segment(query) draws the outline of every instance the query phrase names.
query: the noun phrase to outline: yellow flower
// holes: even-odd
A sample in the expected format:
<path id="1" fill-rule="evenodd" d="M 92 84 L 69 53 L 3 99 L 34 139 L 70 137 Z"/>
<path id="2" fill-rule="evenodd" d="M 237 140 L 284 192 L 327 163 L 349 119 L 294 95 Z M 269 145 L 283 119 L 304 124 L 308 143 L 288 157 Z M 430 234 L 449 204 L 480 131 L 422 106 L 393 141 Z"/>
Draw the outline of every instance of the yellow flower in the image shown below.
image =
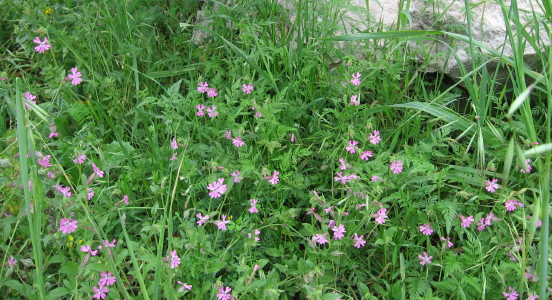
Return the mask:
<path id="1" fill-rule="evenodd" d="M 53 9 L 49 7 L 46 7 L 43 12 L 44 12 L 44 14 L 48 15 L 52 15 L 53 13 Z"/>

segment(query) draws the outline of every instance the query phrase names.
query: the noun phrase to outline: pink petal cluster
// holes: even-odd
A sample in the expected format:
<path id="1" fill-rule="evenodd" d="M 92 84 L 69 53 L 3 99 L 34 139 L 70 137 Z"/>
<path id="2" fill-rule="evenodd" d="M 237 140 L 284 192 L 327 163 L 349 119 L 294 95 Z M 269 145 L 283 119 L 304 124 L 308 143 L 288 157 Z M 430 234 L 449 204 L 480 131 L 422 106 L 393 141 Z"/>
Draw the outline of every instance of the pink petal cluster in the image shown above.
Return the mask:
<path id="1" fill-rule="evenodd" d="M 360 85 L 361 81 L 360 82 L 361 73 L 357 72 L 356 74 L 352 74 L 352 79 L 350 81 L 353 85 L 357 86 Z"/>
<path id="2" fill-rule="evenodd" d="M 83 81 L 81 77 L 82 77 L 82 75 L 78 70 L 77 68 L 71 68 L 71 74 L 68 74 L 65 80 L 69 81 L 70 80 L 72 85 L 77 85 L 81 83 Z"/>
<path id="3" fill-rule="evenodd" d="M 340 181 L 341 184 L 346 184 L 347 182 L 355 180 L 361 178 L 355 174 L 345 175 L 342 174 L 342 172 L 337 172 L 335 178 L 334 176 L 334 181 Z"/>
<path id="4" fill-rule="evenodd" d="M 230 293 L 232 289 L 229 287 L 223 287 L 219 288 L 219 293 L 217 294 L 217 298 L 220 300 L 230 300 L 233 298 L 231 294 Z"/>
<path id="5" fill-rule="evenodd" d="M 177 267 L 181 263 L 181 259 L 178 256 L 176 250 L 172 250 L 170 254 L 170 268 L 173 269 Z"/>
<path id="6" fill-rule="evenodd" d="M 333 232 L 334 230 L 334 240 L 339 240 L 343 238 L 344 237 L 344 233 L 346 233 L 346 232 L 345 228 L 343 224 L 338 225 L 340 226 L 334 226 L 332 229 Z"/>
<path id="7" fill-rule="evenodd" d="M 246 94 L 251 94 L 251 90 L 252 92 L 254 89 L 253 85 L 251 84 L 245 85 L 247 84 L 242 84 L 242 91 Z"/>
<path id="8" fill-rule="evenodd" d="M 210 217 L 209 215 L 202 216 L 202 215 L 203 214 L 199 213 L 195 216 L 200 220 L 198 221 L 197 222 L 198 226 L 202 226 Z"/>
<path id="9" fill-rule="evenodd" d="M 403 165 L 402 161 L 393 161 L 390 166 L 390 170 L 395 174 L 401 173 L 403 170 Z"/>
<path id="10" fill-rule="evenodd" d="M 429 224 L 424 224 L 420 226 L 420 232 L 421 232 L 425 235 L 431 235 L 433 232 L 432 226 Z"/>
<path id="11" fill-rule="evenodd" d="M 250 207 L 248 211 L 251 213 L 257 213 L 259 212 L 256 206 L 258 202 L 258 199 L 250 199 Z"/>
<path id="12" fill-rule="evenodd" d="M 375 221 L 380 224 L 384 224 L 386 222 L 385 218 L 386 220 L 388 217 L 386 214 L 387 209 L 383 208 L 381 210 L 380 208 L 376 214 L 372 214 L 371 216 L 376 218 Z"/>
<path id="13" fill-rule="evenodd" d="M 69 218 L 63 218 L 60 220 L 60 224 L 59 231 L 60 231 L 65 234 L 72 233 L 79 227 L 77 226 L 78 220 L 74 220 Z"/>
<path id="14" fill-rule="evenodd" d="M 518 202 L 514 199 L 508 199 L 504 204 L 507 211 L 515 211 L 518 207 L 519 206 L 520 208 L 523 207 L 523 204 L 519 202 Z"/>
<path id="15" fill-rule="evenodd" d="M 239 183 L 240 181 L 244 179 L 241 175 L 241 171 L 239 170 L 237 170 L 232 173 L 231 172 L 231 176 L 235 179 L 234 180 L 235 183 Z"/>
<path id="16" fill-rule="evenodd" d="M 421 265 L 430 264 L 433 257 L 432 256 L 428 256 L 426 252 L 423 252 L 423 257 L 422 255 L 418 255 L 419 260 Z"/>
<path id="17" fill-rule="evenodd" d="M 26 102 L 31 102 L 35 104 L 37 104 L 36 100 L 35 102 L 36 96 L 33 95 L 29 92 L 27 92 L 23 95 L 26 100 L 29 100 L 24 102 L 24 103 L 27 109 L 30 110 L 31 108 L 29 104 Z"/>
<path id="18" fill-rule="evenodd" d="M 33 40 L 33 42 L 38 44 L 39 45 L 34 48 L 37 52 L 42 53 L 46 52 L 45 51 L 50 49 L 51 45 L 49 44 L 48 43 L 48 38 L 46 37 L 45 36 L 42 42 L 39 37 L 35 37 Z"/>
<path id="19" fill-rule="evenodd" d="M 227 189 L 227 185 L 223 184 L 224 183 L 224 179 L 223 178 L 219 178 L 218 180 L 212 183 L 207 186 L 207 189 L 210 190 L 209 195 L 212 198 L 217 198 L 221 197 L 221 195 L 225 193 Z"/>
<path id="20" fill-rule="evenodd" d="M 226 223 L 227 225 L 230 221 L 231 220 L 226 220 L 227 215 L 222 215 L 222 220 L 218 221 L 214 221 L 214 224 L 221 230 L 227 230 Z"/>
<path id="21" fill-rule="evenodd" d="M 486 187 L 485 189 L 493 194 L 499 187 L 498 183 L 497 185 L 498 179 L 493 179 L 491 180 L 493 181 L 489 180 L 484 184 Z"/>
<path id="22" fill-rule="evenodd" d="M 358 236 L 357 233 L 355 233 L 353 239 L 355 242 L 354 247 L 361 249 L 359 248 L 363 247 L 366 243 L 367 242 L 363 239 L 364 235 Z"/>
<path id="23" fill-rule="evenodd" d="M 353 141 L 348 141 L 348 146 L 346 146 L 346 150 L 353 154 L 357 152 L 355 151 L 359 149 L 357 145 L 359 144 L 358 143 L 356 140 L 351 140 Z"/>

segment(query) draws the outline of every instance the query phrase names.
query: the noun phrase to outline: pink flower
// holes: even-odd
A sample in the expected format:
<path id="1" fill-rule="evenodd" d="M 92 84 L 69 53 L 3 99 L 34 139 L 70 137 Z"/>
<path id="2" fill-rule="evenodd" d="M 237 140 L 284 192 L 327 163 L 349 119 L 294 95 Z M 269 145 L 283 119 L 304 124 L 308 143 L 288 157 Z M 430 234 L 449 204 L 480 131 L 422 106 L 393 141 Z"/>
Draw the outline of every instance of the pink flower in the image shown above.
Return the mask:
<path id="1" fill-rule="evenodd" d="M 210 190 L 209 195 L 212 198 L 217 198 L 221 197 L 221 195 L 225 193 L 227 189 L 227 185 L 223 184 L 224 183 L 224 179 L 223 178 L 219 178 L 218 180 L 212 183 L 207 186 L 207 189 Z"/>
<path id="2" fill-rule="evenodd" d="M 226 223 L 227 225 L 230 221 L 231 220 L 226 220 L 227 215 L 222 215 L 222 220 L 220 221 L 214 221 L 214 224 L 221 230 L 227 230 Z"/>
<path id="3" fill-rule="evenodd" d="M 77 156 L 77 158 L 73 160 L 75 162 L 73 163 L 79 164 L 83 164 L 87 158 L 86 155 L 81 155 Z"/>
<path id="4" fill-rule="evenodd" d="M 87 196 L 88 200 L 91 200 L 94 195 L 94 193 L 93 189 L 89 188 L 86 188 L 88 192 Z"/>
<path id="5" fill-rule="evenodd" d="M 422 255 L 418 255 L 419 261 L 420 259 L 420 264 L 423 265 L 431 263 L 431 259 L 434 257 L 430 256 L 428 257 L 426 252 L 423 252 L 423 257 Z"/>
<path id="6" fill-rule="evenodd" d="M 518 202 L 514 199 L 508 199 L 504 204 L 507 211 L 513 211 L 517 209 L 517 206 L 521 207 L 519 208 L 523 207 L 523 204 Z"/>
<path id="7" fill-rule="evenodd" d="M 508 290 L 508 292 L 503 292 L 504 298 L 505 296 L 507 300 L 517 300 L 519 295 L 514 289 L 511 285 Z"/>
<path id="8" fill-rule="evenodd" d="M 373 155 L 371 151 L 364 151 L 364 152 L 360 154 L 360 158 L 363 160 L 367 160 L 368 161 L 370 157 L 374 156 Z"/>
<path id="9" fill-rule="evenodd" d="M 216 111 L 217 107 L 214 105 L 213 104 L 211 108 L 207 108 L 206 111 L 207 109 L 208 115 L 209 117 L 213 118 L 217 116 L 218 116 L 218 111 Z"/>
<path id="10" fill-rule="evenodd" d="M 527 299 L 525 300 L 535 300 L 539 298 L 539 296 L 535 294 L 529 294 Z"/>
<path id="11" fill-rule="evenodd" d="M 259 118 L 263 117 L 262 116 L 262 113 L 257 111 L 256 113 L 255 111 L 255 116 Z"/>
<path id="12" fill-rule="evenodd" d="M 225 138 L 227 139 L 231 139 L 231 133 L 233 132 L 229 131 L 226 131 L 225 134 Z"/>
<path id="13" fill-rule="evenodd" d="M 178 256 L 176 252 L 176 250 L 172 250 L 170 254 L 170 268 L 173 269 L 177 267 L 181 263 L 181 259 Z"/>
<path id="14" fill-rule="evenodd" d="M 27 109 L 29 110 L 31 109 L 30 105 L 26 102 L 33 102 L 31 103 L 37 104 L 37 102 L 33 99 L 36 99 L 36 96 L 32 95 L 30 92 L 26 92 L 23 96 L 29 101 L 25 101 L 24 103 Z"/>
<path id="15" fill-rule="evenodd" d="M 290 135 L 290 140 L 292 143 L 296 141 L 295 135 L 293 134 Z"/>
<path id="16" fill-rule="evenodd" d="M 474 218 L 471 214 L 469 217 L 464 217 L 460 215 L 457 215 L 457 217 L 458 217 L 462 220 L 461 225 L 461 226 L 465 228 L 469 227 L 474 220 Z"/>
<path id="17" fill-rule="evenodd" d="M 59 137 L 60 135 L 59 133 L 55 132 L 51 132 L 48 137 L 48 138 Z"/>
<path id="18" fill-rule="evenodd" d="M 403 170 L 403 165 L 402 161 L 393 161 L 390 166 L 390 170 L 392 170 L 394 174 L 397 174 L 402 172 Z"/>
<path id="19" fill-rule="evenodd" d="M 371 177 L 371 181 L 375 182 L 379 180 L 378 179 L 381 177 L 374 175 Z"/>
<path id="20" fill-rule="evenodd" d="M 129 203 L 129 199 L 128 195 L 123 195 L 123 200 L 126 205 L 130 204 Z"/>
<path id="21" fill-rule="evenodd" d="M 279 181 L 279 176 L 278 178 L 279 172 L 275 171 L 273 171 L 273 175 L 268 178 L 267 178 L 272 185 L 276 185 Z"/>
<path id="22" fill-rule="evenodd" d="M 198 221 L 197 222 L 198 226 L 202 226 L 210 217 L 209 215 L 202 216 L 202 215 L 203 214 L 199 213 L 195 216 L 200 220 Z"/>
<path id="23" fill-rule="evenodd" d="M 357 234 L 358 233 L 355 233 L 353 239 L 355 242 L 354 247 L 355 247 L 359 249 L 365 245 L 366 243 L 367 242 L 363 239 L 364 235 L 361 235 L 359 238 Z"/>
<path id="24" fill-rule="evenodd" d="M 197 111 L 198 110 L 196 114 L 196 115 L 201 117 L 202 116 L 205 114 L 203 110 L 204 108 L 205 110 L 205 106 L 201 104 L 200 104 L 196 106 Z"/>
<path id="25" fill-rule="evenodd" d="M 105 172 L 101 171 L 94 163 L 92 163 L 92 167 L 97 176 L 101 178 L 104 176 Z"/>
<path id="26" fill-rule="evenodd" d="M 386 222 L 385 219 L 389 217 L 386 214 L 387 209 L 383 208 L 381 210 L 380 208 L 376 214 L 372 214 L 371 216 L 376 217 L 375 221 L 380 224 L 384 224 Z"/>
<path id="27" fill-rule="evenodd" d="M 49 172 L 48 171 L 47 176 L 49 179 L 54 179 L 55 178 L 55 174 L 51 172 Z"/>
<path id="28" fill-rule="evenodd" d="M 175 138 L 173 138 L 170 145 L 172 149 L 176 150 L 177 148 L 178 150 L 178 144 Z"/>
<path id="29" fill-rule="evenodd" d="M 93 292 L 95 293 L 93 297 L 95 299 L 105 299 L 107 296 L 106 292 L 107 294 L 109 291 L 109 290 L 107 286 L 99 286 L 99 288 L 97 287 L 93 287 Z"/>
<path id="30" fill-rule="evenodd" d="M 380 133 L 379 131 L 374 130 L 374 132 L 370 134 L 368 138 L 370 142 L 370 143 L 374 144 L 378 144 L 381 140 Z"/>
<path id="31" fill-rule="evenodd" d="M 39 45 L 34 48 L 37 52 L 42 53 L 46 52 L 45 51 L 50 49 L 51 45 L 47 43 L 49 42 L 48 41 L 47 37 L 44 37 L 44 39 L 42 42 L 39 37 L 35 37 L 33 41 L 33 42 L 38 44 Z"/>
<path id="32" fill-rule="evenodd" d="M 251 84 L 245 85 L 247 84 L 242 84 L 242 91 L 246 94 L 250 94 L 254 89 L 253 85 Z"/>
<path id="33" fill-rule="evenodd" d="M 248 237 L 250 240 L 253 236 L 256 242 L 259 242 L 260 240 L 261 239 L 257 236 L 261 234 L 260 230 L 256 229 L 254 232 L 254 237 L 252 233 L 248 233 Z"/>
<path id="34" fill-rule="evenodd" d="M 334 226 L 332 229 L 333 232 L 334 230 L 334 240 L 339 240 L 343 238 L 344 237 L 344 233 L 346 233 L 346 232 L 345 228 L 343 224 L 338 225 L 340 226 Z"/>
<path id="35" fill-rule="evenodd" d="M 60 220 L 60 224 L 59 231 L 60 231 L 65 234 L 72 233 L 79 227 L 77 226 L 78 220 L 74 220 L 69 218 L 63 218 Z"/>
<path id="36" fill-rule="evenodd" d="M 258 204 L 258 199 L 250 199 L 250 207 L 248 211 L 251 213 L 257 213 L 259 212 L 256 206 L 257 202 Z"/>
<path id="37" fill-rule="evenodd" d="M 339 161 L 341 163 L 340 168 L 342 170 L 346 170 L 347 168 L 346 162 L 344 158 L 340 158 Z"/>
<path id="38" fill-rule="evenodd" d="M 232 295 L 228 293 L 230 293 L 232 289 L 229 287 L 223 287 L 219 288 L 219 293 L 217 294 L 217 298 L 220 300 L 230 300 L 232 299 Z"/>
<path id="39" fill-rule="evenodd" d="M 531 267 L 528 267 L 525 272 L 525 275 L 526 279 L 530 279 L 532 282 L 536 282 L 537 280 L 537 275 L 536 271 L 532 270 L 531 271 Z"/>
<path id="40" fill-rule="evenodd" d="M 209 84 L 206 82 L 200 82 L 199 81 L 198 86 L 197 90 L 201 93 L 203 93 L 207 92 Z"/>
<path id="41" fill-rule="evenodd" d="M 352 79 L 350 81 L 353 85 L 357 86 L 360 85 L 361 81 L 360 80 L 361 73 L 356 72 L 358 73 L 354 74 L 352 74 Z"/>
<path id="42" fill-rule="evenodd" d="M 192 285 L 190 285 L 186 283 L 180 282 L 182 281 L 178 281 L 176 282 L 182 286 L 180 287 L 179 288 L 177 292 L 179 292 L 179 293 L 184 291 L 185 290 L 190 290 L 192 289 Z"/>
<path id="43" fill-rule="evenodd" d="M 90 245 L 85 245 L 87 246 L 81 246 L 81 247 L 80 251 L 83 252 L 89 253 L 92 255 L 90 256 L 95 256 L 98 252 L 98 250 L 92 250 Z"/>
<path id="44" fill-rule="evenodd" d="M 498 179 L 493 179 L 491 180 L 493 181 L 489 180 L 484 184 L 486 187 L 485 189 L 493 194 L 499 187 L 498 183 L 497 185 Z"/>
<path id="45" fill-rule="evenodd" d="M 5 264 L 8 269 L 11 268 L 13 268 L 17 266 L 17 261 L 12 255 Z"/>
<path id="46" fill-rule="evenodd" d="M 100 275 L 101 277 L 98 283 L 98 286 L 109 286 L 113 285 L 116 281 L 116 277 L 110 272 L 108 272 L 102 271 Z"/>
<path id="47" fill-rule="evenodd" d="M 352 95 L 354 96 L 351 96 L 350 100 L 350 104 L 356 106 L 358 106 L 360 103 L 359 99 L 358 101 L 357 98 L 358 96 L 356 95 Z"/>
<path id="48" fill-rule="evenodd" d="M 453 244 L 454 243 L 450 242 L 450 238 L 441 237 L 440 239 L 443 241 L 446 241 L 447 243 L 447 245 L 449 248 L 453 246 Z"/>
<path id="49" fill-rule="evenodd" d="M 209 97 L 214 98 L 219 95 L 217 94 L 219 93 L 217 93 L 215 88 L 208 88 L 207 91 L 207 96 Z"/>
<path id="50" fill-rule="evenodd" d="M 421 232 L 425 235 L 431 235 L 433 232 L 432 226 L 429 224 L 424 224 L 420 226 L 420 232 Z"/>
<path id="51" fill-rule="evenodd" d="M 346 150 L 353 154 L 356 153 L 358 142 L 355 140 L 351 141 L 348 141 L 348 147 L 347 145 Z"/>
<path id="52" fill-rule="evenodd" d="M 233 177 L 234 177 L 234 181 L 235 183 L 239 183 L 242 179 L 244 179 L 241 175 L 241 174 L 240 170 L 237 170 L 230 175 Z"/>
<path id="53" fill-rule="evenodd" d="M 51 167 L 52 166 L 49 161 L 51 157 L 52 156 L 48 155 L 38 159 L 37 161 L 39 165 L 43 168 Z"/>
<path id="54" fill-rule="evenodd" d="M 242 138 L 238 137 L 235 137 L 232 141 L 234 145 L 234 146 L 239 147 L 245 146 L 244 145 L 245 143 L 243 142 Z"/>
<path id="55" fill-rule="evenodd" d="M 117 240 L 115 238 L 110 244 L 109 240 L 104 240 L 103 243 L 105 247 L 116 247 L 116 245 L 115 245 Z"/>
<path id="56" fill-rule="evenodd" d="M 532 169 L 531 165 L 529 164 L 531 161 L 530 159 L 526 159 L 526 169 L 521 168 L 520 171 L 520 172 L 525 173 L 530 173 Z M 524 166 L 519 166 L 522 167 Z"/>
<path id="57" fill-rule="evenodd" d="M 71 74 L 67 75 L 68 76 L 64 79 L 67 80 L 71 80 L 71 82 L 73 85 L 77 85 L 81 83 L 82 81 L 82 79 L 80 78 L 82 75 L 78 70 L 77 68 L 71 68 Z"/>
<path id="58" fill-rule="evenodd" d="M 313 237 L 313 241 L 318 243 L 320 244 L 324 244 L 328 242 L 327 238 L 325 236 L 327 235 L 327 231 L 326 233 L 322 235 L 323 234 L 317 234 Z"/>

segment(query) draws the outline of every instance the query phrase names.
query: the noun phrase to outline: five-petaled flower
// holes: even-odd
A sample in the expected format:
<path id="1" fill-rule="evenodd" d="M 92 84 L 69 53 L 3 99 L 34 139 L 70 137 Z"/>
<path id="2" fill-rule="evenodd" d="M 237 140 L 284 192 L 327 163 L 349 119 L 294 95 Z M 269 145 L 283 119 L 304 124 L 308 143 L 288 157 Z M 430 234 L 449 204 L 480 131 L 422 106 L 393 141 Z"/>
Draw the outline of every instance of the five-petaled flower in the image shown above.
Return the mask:
<path id="1" fill-rule="evenodd" d="M 186 283 L 180 282 L 182 281 L 177 281 L 177 283 L 181 285 L 178 289 L 177 292 L 184 292 L 186 290 L 190 290 L 192 289 L 192 285 L 190 285 Z"/>
<path id="2" fill-rule="evenodd" d="M 493 181 L 489 180 L 484 184 L 486 187 L 485 189 L 493 194 L 499 187 L 498 183 L 497 185 L 498 179 L 493 179 L 491 180 Z"/>
<path id="3" fill-rule="evenodd" d="M 426 252 L 423 252 L 423 257 L 422 255 L 418 255 L 419 261 L 420 259 L 420 264 L 423 265 L 431 263 L 432 256 L 428 256 Z"/>
<path id="4" fill-rule="evenodd" d="M 381 209 L 379 209 L 376 214 L 373 214 L 370 216 L 375 217 L 376 217 L 375 221 L 380 224 L 384 224 L 386 222 L 385 218 L 386 220 L 388 217 L 386 213 L 387 209 L 383 208 Z"/>
<path id="5" fill-rule="evenodd" d="M 33 42 L 38 44 L 39 45 L 34 48 L 37 52 L 42 53 L 46 52 L 45 51 L 50 49 L 51 45 L 49 44 L 48 43 L 48 38 L 46 37 L 45 36 L 42 42 L 39 37 L 35 37 L 33 41 Z"/>
<path id="6" fill-rule="evenodd" d="M 201 93 L 203 93 L 207 92 L 209 84 L 206 82 L 200 82 L 199 81 L 198 86 L 197 90 Z"/>
<path id="7" fill-rule="evenodd" d="M 235 145 L 233 146 L 240 147 L 244 146 L 245 143 L 244 143 L 242 138 L 238 137 L 236 137 L 232 139 L 232 143 Z"/>
<path id="8" fill-rule="evenodd" d="M 363 160 L 367 160 L 368 161 L 371 156 L 372 158 L 373 154 L 371 151 L 364 151 L 364 152 L 360 154 L 360 158 Z"/>
<path id="9" fill-rule="evenodd" d="M 425 235 L 431 235 L 433 232 L 432 226 L 429 224 L 424 224 L 420 226 L 420 232 L 421 232 Z"/>
<path id="10" fill-rule="evenodd" d="M 23 96 L 25 96 L 23 97 L 29 101 L 25 101 L 24 103 L 27 109 L 30 110 L 31 108 L 29 104 L 26 102 L 31 102 L 35 104 L 37 104 L 36 100 L 35 102 L 36 96 L 32 95 L 30 92 L 26 92 Z"/>
<path id="11" fill-rule="evenodd" d="M 227 230 L 226 223 L 227 225 L 230 221 L 231 220 L 226 220 L 227 215 L 222 215 L 222 220 L 220 221 L 214 221 L 214 224 L 221 230 Z"/>
<path id="12" fill-rule="evenodd" d="M 74 220 L 69 218 L 63 218 L 60 220 L 60 224 L 59 231 L 60 231 L 65 234 L 72 233 L 79 227 L 77 226 L 78 220 Z"/>
<path id="13" fill-rule="evenodd" d="M 173 138 L 170 145 L 172 149 L 176 150 L 177 148 L 178 150 L 178 144 L 176 138 Z"/>
<path id="14" fill-rule="evenodd" d="M 218 96 L 218 93 L 217 93 L 215 88 L 208 88 L 207 91 L 207 96 L 211 98 L 216 98 L 214 97 Z"/>
<path id="15" fill-rule="evenodd" d="M 98 283 L 98 286 L 109 286 L 113 285 L 116 281 L 116 277 L 110 272 L 102 271 L 100 275 L 101 277 Z"/>
<path id="16" fill-rule="evenodd" d="M 381 141 L 380 132 L 375 130 L 370 134 L 368 138 L 371 144 L 377 144 Z"/>
<path id="17" fill-rule="evenodd" d="M 346 150 L 353 154 L 357 152 L 355 151 L 358 150 L 358 142 L 355 140 L 351 141 L 348 141 L 348 146 L 346 146 Z"/>
<path id="18" fill-rule="evenodd" d="M 449 248 L 453 246 L 453 244 L 454 243 L 450 242 L 450 238 L 441 237 L 440 239 L 443 241 L 447 242 L 447 245 Z"/>
<path id="19" fill-rule="evenodd" d="M 76 68 L 71 68 L 71 74 L 68 74 L 65 80 L 70 80 L 71 82 L 71 84 L 76 85 L 80 84 L 82 81 L 81 77 L 82 75 L 79 71 L 78 73 L 78 69 L 75 67 Z"/>
<path id="20" fill-rule="evenodd" d="M 360 103 L 358 99 L 357 101 L 358 96 L 356 95 L 352 95 L 354 96 L 351 96 L 350 100 L 350 104 L 356 106 L 360 105 Z"/>
<path id="21" fill-rule="evenodd" d="M 510 286 L 507 292 L 503 292 L 504 298 L 505 296 L 507 300 L 517 300 L 519 295 L 514 289 L 512 286 Z"/>
<path id="22" fill-rule="evenodd" d="M 221 197 L 221 195 L 225 193 L 227 189 L 227 185 L 223 184 L 224 183 L 224 179 L 223 178 L 219 178 L 218 180 L 212 183 L 207 186 L 207 189 L 210 190 L 209 195 L 212 198 L 217 198 Z"/>
<path id="23" fill-rule="evenodd" d="M 214 105 L 213 104 L 211 108 L 207 108 L 206 111 L 208 112 L 208 116 L 212 118 L 216 117 L 217 115 L 218 117 L 218 111 L 216 111 L 217 107 Z"/>
<path id="24" fill-rule="evenodd" d="M 241 175 L 241 171 L 239 170 L 234 171 L 236 172 L 231 173 L 231 176 L 234 177 L 234 181 L 235 183 L 239 183 L 242 179 L 244 179 Z"/>
<path id="25" fill-rule="evenodd" d="M 258 202 L 258 199 L 250 199 L 250 207 L 248 211 L 251 213 L 257 213 L 259 212 L 256 206 Z"/>
<path id="26" fill-rule="evenodd" d="M 253 85 L 251 84 L 245 85 L 247 84 L 242 84 L 242 91 L 246 94 L 250 94 L 254 89 Z"/>
<path id="27" fill-rule="evenodd" d="M 403 165 L 402 161 L 393 161 L 390 166 L 390 170 L 395 174 L 401 173 L 403 170 Z"/>
<path id="28" fill-rule="evenodd" d="M 197 110 L 196 115 L 201 117 L 202 116 L 205 114 L 203 110 L 205 109 L 205 106 L 202 104 L 198 104 L 196 107 Z"/>
<path id="29" fill-rule="evenodd" d="M 457 215 L 457 217 L 461 219 L 461 226 L 465 228 L 469 227 L 472 223 L 474 220 L 474 218 L 471 214 L 469 217 L 465 217 L 461 215 Z"/>
<path id="30" fill-rule="evenodd" d="M 338 225 L 340 226 L 334 226 L 332 229 L 333 232 L 334 230 L 334 238 L 335 240 L 339 240 L 343 238 L 344 237 L 344 233 L 346 233 L 346 232 L 345 228 L 343 224 Z"/>
<path id="31" fill-rule="evenodd" d="M 181 263 L 181 259 L 178 256 L 176 250 L 172 250 L 170 254 L 170 268 L 173 269 L 177 267 Z"/>
<path id="32" fill-rule="evenodd" d="M 204 224 L 210 217 L 209 215 L 202 216 L 201 212 L 200 214 L 199 212 L 196 216 L 199 220 L 200 221 L 197 221 L 198 226 L 200 226 Z"/>
<path id="33" fill-rule="evenodd" d="M 93 292 L 95 293 L 93 296 L 94 299 L 105 299 L 107 296 L 107 292 L 108 294 L 109 290 L 107 286 L 101 286 L 97 287 L 93 287 Z"/>
<path id="34" fill-rule="evenodd" d="M 313 241 L 318 243 L 320 244 L 324 244 L 328 242 L 327 237 L 326 239 L 327 232 L 323 234 L 315 234 L 313 238 Z"/>
<path id="35" fill-rule="evenodd" d="M 276 185 L 279 181 L 279 176 L 278 178 L 279 172 L 277 171 L 273 171 L 273 172 L 272 176 L 268 176 L 268 178 L 266 178 L 272 185 Z"/>
<path id="36" fill-rule="evenodd" d="M 355 233 L 353 239 L 355 242 L 354 247 L 361 249 L 359 248 L 363 247 L 366 243 L 367 242 L 363 239 L 364 235 L 358 236 L 357 233 Z"/>
<path id="37" fill-rule="evenodd" d="M 79 164 L 83 164 L 87 158 L 87 156 L 85 155 L 78 155 L 76 159 L 73 160 L 74 163 Z"/>
<path id="38" fill-rule="evenodd" d="M 350 81 L 353 85 L 358 86 L 356 85 L 360 85 L 361 81 L 360 80 L 361 73 L 357 72 L 356 74 L 352 74 L 352 79 Z"/>
<path id="39" fill-rule="evenodd" d="M 229 287 L 223 287 L 219 288 L 219 293 L 217 294 L 217 298 L 220 300 L 230 300 L 232 299 L 232 295 L 230 293 L 232 289 Z"/>
<path id="40" fill-rule="evenodd" d="M 85 245 L 87 246 L 81 246 L 81 247 L 80 251 L 83 252 L 89 253 L 92 255 L 90 256 L 95 256 L 98 252 L 98 250 L 92 250 L 90 245 Z"/>
<path id="41" fill-rule="evenodd" d="M 104 176 L 105 172 L 100 170 L 94 163 L 92 163 L 92 167 L 96 175 L 101 178 Z"/>

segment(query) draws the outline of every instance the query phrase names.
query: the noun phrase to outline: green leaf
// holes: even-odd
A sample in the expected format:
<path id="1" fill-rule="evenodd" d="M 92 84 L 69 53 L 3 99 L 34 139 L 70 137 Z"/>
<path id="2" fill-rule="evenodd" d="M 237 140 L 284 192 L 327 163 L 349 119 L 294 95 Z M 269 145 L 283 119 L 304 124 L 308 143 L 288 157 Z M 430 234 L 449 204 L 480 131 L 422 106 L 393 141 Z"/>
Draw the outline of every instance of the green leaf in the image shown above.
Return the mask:
<path id="1" fill-rule="evenodd" d="M 545 144 L 537 146 L 524 152 L 523 153 L 525 157 L 532 156 L 536 156 L 552 150 L 552 143 L 548 144 Z"/>
<path id="2" fill-rule="evenodd" d="M 225 262 L 214 262 L 210 264 L 208 268 L 207 267 L 205 273 L 215 273 L 219 271 L 227 265 Z"/>
<path id="3" fill-rule="evenodd" d="M 70 261 L 72 262 L 67 262 L 63 264 L 62 263 L 62 268 L 58 271 L 61 273 L 66 273 L 70 277 L 76 276 L 78 271 L 78 267 L 77 263 Z"/>
<path id="4" fill-rule="evenodd" d="M 56 299 L 60 298 L 65 295 L 67 295 L 71 293 L 70 290 L 64 287 L 58 287 L 49 292 L 46 299 Z"/>
<path id="5" fill-rule="evenodd" d="M 269 248 L 265 250 L 266 254 L 270 256 L 277 257 L 278 257 L 282 256 L 282 254 L 278 249 L 274 248 Z"/>

